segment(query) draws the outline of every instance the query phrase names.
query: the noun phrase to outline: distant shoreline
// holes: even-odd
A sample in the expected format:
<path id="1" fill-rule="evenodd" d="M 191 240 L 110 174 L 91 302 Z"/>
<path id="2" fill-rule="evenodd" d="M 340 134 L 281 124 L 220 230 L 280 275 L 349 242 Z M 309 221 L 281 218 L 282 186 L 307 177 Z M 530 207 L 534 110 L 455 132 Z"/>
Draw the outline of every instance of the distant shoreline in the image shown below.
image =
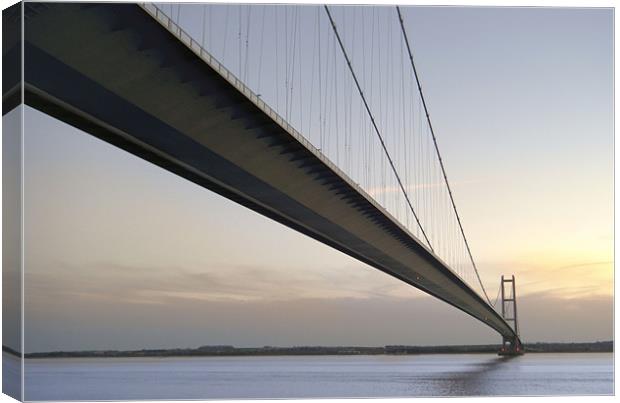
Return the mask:
<path id="1" fill-rule="evenodd" d="M 497 353 L 499 345 L 487 345 L 433 346 L 416 346 L 396 345 L 380 347 L 342 346 L 326 346 L 270 347 L 272 346 L 245 348 L 239 348 L 227 345 L 203 346 L 198 348 L 154 349 L 132 350 L 123 351 L 119 350 L 60 351 L 48 352 L 25 353 L 25 358 L 96 358 L 169 357 L 223 357 L 246 356 L 312 356 L 335 355 L 408 355 L 431 354 L 448 354 Z M 613 341 L 599 341 L 601 342 L 577 343 L 527 343 L 524 345 L 526 353 L 574 353 L 597 352 L 613 352 Z M 20 353 L 4 345 L 2 351 L 20 358 Z"/>

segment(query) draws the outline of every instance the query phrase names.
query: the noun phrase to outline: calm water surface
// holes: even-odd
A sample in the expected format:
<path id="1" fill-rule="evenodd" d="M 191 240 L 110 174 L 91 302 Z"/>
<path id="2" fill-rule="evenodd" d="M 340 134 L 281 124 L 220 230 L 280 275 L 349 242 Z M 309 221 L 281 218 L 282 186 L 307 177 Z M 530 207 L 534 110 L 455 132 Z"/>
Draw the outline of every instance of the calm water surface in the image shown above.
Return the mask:
<path id="1" fill-rule="evenodd" d="M 613 355 L 609 353 L 576 354 L 527 354 L 521 357 L 506 359 L 491 355 L 348 356 L 286 357 L 109 358 L 105 359 L 30 359 L 26 361 L 25 396 L 28 400 L 188 399 L 346 397 L 476 396 L 481 395 L 596 395 L 613 393 Z"/>

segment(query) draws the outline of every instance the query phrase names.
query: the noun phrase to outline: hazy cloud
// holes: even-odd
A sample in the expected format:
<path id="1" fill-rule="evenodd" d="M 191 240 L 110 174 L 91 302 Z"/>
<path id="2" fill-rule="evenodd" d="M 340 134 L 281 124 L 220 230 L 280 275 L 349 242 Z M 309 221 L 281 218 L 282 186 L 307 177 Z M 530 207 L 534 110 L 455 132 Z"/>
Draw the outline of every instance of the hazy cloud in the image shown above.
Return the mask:
<path id="1" fill-rule="evenodd" d="M 264 300 L 249 301 L 184 299 L 169 296 L 162 305 L 132 304 L 120 299 L 111 298 L 96 304 L 80 303 L 79 298 L 66 296 L 34 311 L 27 311 L 26 351 L 74 349 L 193 347 L 208 344 L 233 344 L 238 346 L 287 345 L 365 345 L 410 344 L 426 345 L 443 344 L 499 343 L 499 336 L 486 326 L 447 304 L 431 298 L 374 297 L 370 298 L 302 298 L 286 301 Z M 543 295 L 521 297 L 519 301 L 519 314 L 522 336 L 525 341 L 585 341 L 613 338 L 612 320 L 613 304 L 610 297 L 584 298 L 572 302 Z"/>
<path id="2" fill-rule="evenodd" d="M 71 297 L 85 300 L 117 300 L 135 304 L 162 304 L 172 299 L 211 301 L 244 301 L 275 300 L 283 301 L 304 298 L 357 298 L 418 296 L 419 292 L 392 277 L 365 266 L 327 269 L 289 270 L 255 266 L 233 265 L 216 265 L 191 269 L 179 267 L 154 267 L 135 266 L 111 263 L 87 264 L 81 265 L 56 263 L 43 268 L 35 268 L 26 272 L 26 281 L 29 298 L 28 304 L 34 308 L 39 305 L 44 308 L 50 299 Z"/>

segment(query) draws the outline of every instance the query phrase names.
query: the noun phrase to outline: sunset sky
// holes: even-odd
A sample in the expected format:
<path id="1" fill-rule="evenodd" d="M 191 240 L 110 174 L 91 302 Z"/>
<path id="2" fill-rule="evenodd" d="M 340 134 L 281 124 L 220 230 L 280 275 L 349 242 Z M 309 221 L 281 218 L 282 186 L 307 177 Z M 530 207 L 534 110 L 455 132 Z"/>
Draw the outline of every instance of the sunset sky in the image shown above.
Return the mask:
<path id="1" fill-rule="evenodd" d="M 291 345 L 478 344 L 500 342 L 499 336 L 467 315 L 379 271 L 71 127 L 25 107 L 25 241 L 25 351 L 191 347 L 209 344 L 232 344 L 238 346 Z M 612 9 L 414 8 L 404 10 L 423 86 L 457 204 L 475 259 L 492 300 L 496 296 L 501 274 L 516 276 L 521 331 L 524 342 L 610 340 L 613 336 L 613 14 Z"/>

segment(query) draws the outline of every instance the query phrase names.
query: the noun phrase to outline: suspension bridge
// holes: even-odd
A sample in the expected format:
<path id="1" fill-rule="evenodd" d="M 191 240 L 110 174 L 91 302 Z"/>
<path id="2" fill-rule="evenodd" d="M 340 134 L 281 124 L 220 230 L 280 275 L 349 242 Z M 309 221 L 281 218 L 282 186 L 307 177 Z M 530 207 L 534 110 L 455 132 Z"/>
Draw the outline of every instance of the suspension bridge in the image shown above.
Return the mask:
<path id="1" fill-rule="evenodd" d="M 396 7 L 275 6 L 190 4 L 36 3 L 24 3 L 24 21 L 15 10 L 3 13 L 4 22 L 24 30 L 23 44 L 19 35 L 5 37 L 3 49 L 4 77 L 3 114 L 24 103 L 349 255 L 458 308 L 497 331 L 504 338 L 500 354 L 522 353 L 517 324 L 514 279 L 502 279 L 497 299 L 491 301 L 478 270 L 451 189 L 414 60 L 413 43 L 406 26 L 409 10 Z"/>

